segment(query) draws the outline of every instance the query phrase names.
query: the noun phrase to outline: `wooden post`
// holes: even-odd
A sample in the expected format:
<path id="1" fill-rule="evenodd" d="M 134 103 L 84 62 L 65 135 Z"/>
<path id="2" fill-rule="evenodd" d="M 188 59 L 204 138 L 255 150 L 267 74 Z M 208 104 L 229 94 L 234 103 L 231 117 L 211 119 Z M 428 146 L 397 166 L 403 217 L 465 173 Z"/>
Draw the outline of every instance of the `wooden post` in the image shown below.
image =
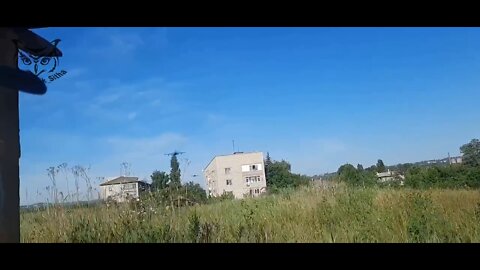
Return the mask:
<path id="1" fill-rule="evenodd" d="M 19 97 L 19 91 L 22 91 L 33 94 L 44 94 L 47 88 L 42 80 L 32 73 L 18 70 L 18 49 L 21 49 L 33 55 L 39 56 L 56 57 L 62 56 L 61 50 L 56 49 L 57 39 L 53 44 L 25 28 L 0 28 L 0 148 L 0 243 L 7 242 L 20 242 L 19 187 L 19 162 L 20 154 L 19 131 L 19 109 L 18 105 Z"/>
<path id="2" fill-rule="evenodd" d="M 20 156 L 19 133 L 19 112 L 18 101 L 19 93 L 18 89 L 11 89 L 0 86 L 0 243 L 18 243 L 20 240 L 19 193 L 19 160 Z M 0 28 L 0 65 L 17 68 L 18 64 L 18 53 L 14 43 L 7 36 L 8 29 Z"/>

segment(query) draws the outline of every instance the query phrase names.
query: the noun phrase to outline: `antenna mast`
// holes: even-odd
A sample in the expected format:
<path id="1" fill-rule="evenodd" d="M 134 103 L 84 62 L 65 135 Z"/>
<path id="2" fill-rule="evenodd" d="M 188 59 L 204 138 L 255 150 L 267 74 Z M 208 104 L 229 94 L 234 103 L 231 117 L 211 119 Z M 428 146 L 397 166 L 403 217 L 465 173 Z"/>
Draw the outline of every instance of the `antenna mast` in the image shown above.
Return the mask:
<path id="1" fill-rule="evenodd" d="M 131 164 L 127 162 L 123 162 L 122 164 L 121 162 L 121 176 L 130 176 L 130 172 Z"/>

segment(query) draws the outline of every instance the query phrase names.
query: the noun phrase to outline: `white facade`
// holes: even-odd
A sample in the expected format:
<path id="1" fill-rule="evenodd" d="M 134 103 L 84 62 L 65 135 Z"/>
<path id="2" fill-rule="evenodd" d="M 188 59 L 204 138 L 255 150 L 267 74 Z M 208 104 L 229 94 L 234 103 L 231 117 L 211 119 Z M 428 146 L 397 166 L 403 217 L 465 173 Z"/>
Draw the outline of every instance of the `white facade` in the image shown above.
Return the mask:
<path id="1" fill-rule="evenodd" d="M 110 198 L 118 202 L 122 202 L 127 200 L 127 197 L 138 198 L 138 184 L 136 183 L 128 183 L 124 184 L 114 184 L 100 187 L 102 188 L 102 197 L 106 200 Z"/>
<path id="2" fill-rule="evenodd" d="M 122 202 L 126 201 L 130 199 L 138 199 L 141 191 L 148 189 L 149 184 L 140 181 L 135 177 L 118 177 L 118 178 L 108 181 L 100 185 L 101 191 L 101 198 L 104 200 L 113 200 L 117 202 Z"/>
<path id="3" fill-rule="evenodd" d="M 377 173 L 377 179 L 378 177 L 379 182 L 384 183 L 398 180 L 400 181 L 400 185 L 403 185 L 405 177 L 402 175 L 392 171 L 389 170 L 386 172 Z"/>
<path id="4" fill-rule="evenodd" d="M 462 157 L 460 156 L 458 157 L 454 157 L 450 158 L 450 164 L 458 164 L 462 163 Z"/>
<path id="5" fill-rule="evenodd" d="M 225 193 L 232 193 L 235 198 L 253 197 L 258 196 L 266 191 L 266 180 L 264 166 L 263 153 L 259 152 L 254 152 L 250 153 L 237 153 L 230 155 L 218 156 L 214 158 L 204 170 L 204 174 L 209 195 L 214 196 L 220 196 Z"/>

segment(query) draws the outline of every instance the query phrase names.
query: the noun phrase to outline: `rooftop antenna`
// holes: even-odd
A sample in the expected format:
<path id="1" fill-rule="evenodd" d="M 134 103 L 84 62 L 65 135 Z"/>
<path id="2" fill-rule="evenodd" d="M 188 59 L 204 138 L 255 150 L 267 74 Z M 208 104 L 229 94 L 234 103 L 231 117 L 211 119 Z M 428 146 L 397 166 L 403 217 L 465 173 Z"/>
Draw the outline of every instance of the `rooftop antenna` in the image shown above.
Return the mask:
<path id="1" fill-rule="evenodd" d="M 191 162 L 188 158 L 183 159 L 184 162 L 183 173 L 186 177 L 187 174 L 187 169 Z M 185 180 L 185 184 L 187 180 L 183 179 Z"/>
<path id="2" fill-rule="evenodd" d="M 235 152 L 235 143 L 233 139 L 232 142 L 233 152 Z"/>
<path id="3" fill-rule="evenodd" d="M 122 162 L 121 165 L 121 176 L 130 176 L 130 172 L 131 164 L 127 162 Z"/>
<path id="4" fill-rule="evenodd" d="M 27 93 L 41 95 L 46 93 L 47 89 L 45 82 L 33 73 L 29 71 L 25 71 L 18 68 L 18 61 L 19 49 L 27 53 L 36 57 L 58 57 L 62 56 L 62 52 L 53 44 L 26 28 L 18 28 L 2 27 L 0 30 L 0 243 L 20 243 L 19 186 L 19 161 L 20 157 L 19 118 L 19 91 Z"/>

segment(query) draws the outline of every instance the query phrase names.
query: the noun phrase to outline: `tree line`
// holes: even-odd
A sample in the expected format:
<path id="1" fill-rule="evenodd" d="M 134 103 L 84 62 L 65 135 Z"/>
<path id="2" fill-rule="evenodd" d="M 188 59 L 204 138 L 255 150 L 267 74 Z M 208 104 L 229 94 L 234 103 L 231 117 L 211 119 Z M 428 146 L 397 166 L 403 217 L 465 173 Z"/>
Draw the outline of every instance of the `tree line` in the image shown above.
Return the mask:
<path id="1" fill-rule="evenodd" d="M 462 155 L 462 162 L 453 164 L 448 163 L 443 165 L 439 164 L 425 165 L 422 166 L 409 163 L 386 167 L 380 158 L 376 164 L 366 169 L 359 163 L 356 168 L 350 164 L 345 164 L 339 167 L 333 179 L 337 181 L 341 181 L 354 186 L 391 185 L 398 186 L 402 179 L 405 187 L 418 188 L 429 188 L 433 187 L 440 188 L 480 188 L 480 139 L 473 139 L 459 148 Z M 378 178 L 376 173 L 384 172 L 388 169 L 394 170 L 398 174 L 393 176 L 396 181 L 386 183 L 379 183 Z M 399 175 L 405 176 L 400 180 Z"/>

